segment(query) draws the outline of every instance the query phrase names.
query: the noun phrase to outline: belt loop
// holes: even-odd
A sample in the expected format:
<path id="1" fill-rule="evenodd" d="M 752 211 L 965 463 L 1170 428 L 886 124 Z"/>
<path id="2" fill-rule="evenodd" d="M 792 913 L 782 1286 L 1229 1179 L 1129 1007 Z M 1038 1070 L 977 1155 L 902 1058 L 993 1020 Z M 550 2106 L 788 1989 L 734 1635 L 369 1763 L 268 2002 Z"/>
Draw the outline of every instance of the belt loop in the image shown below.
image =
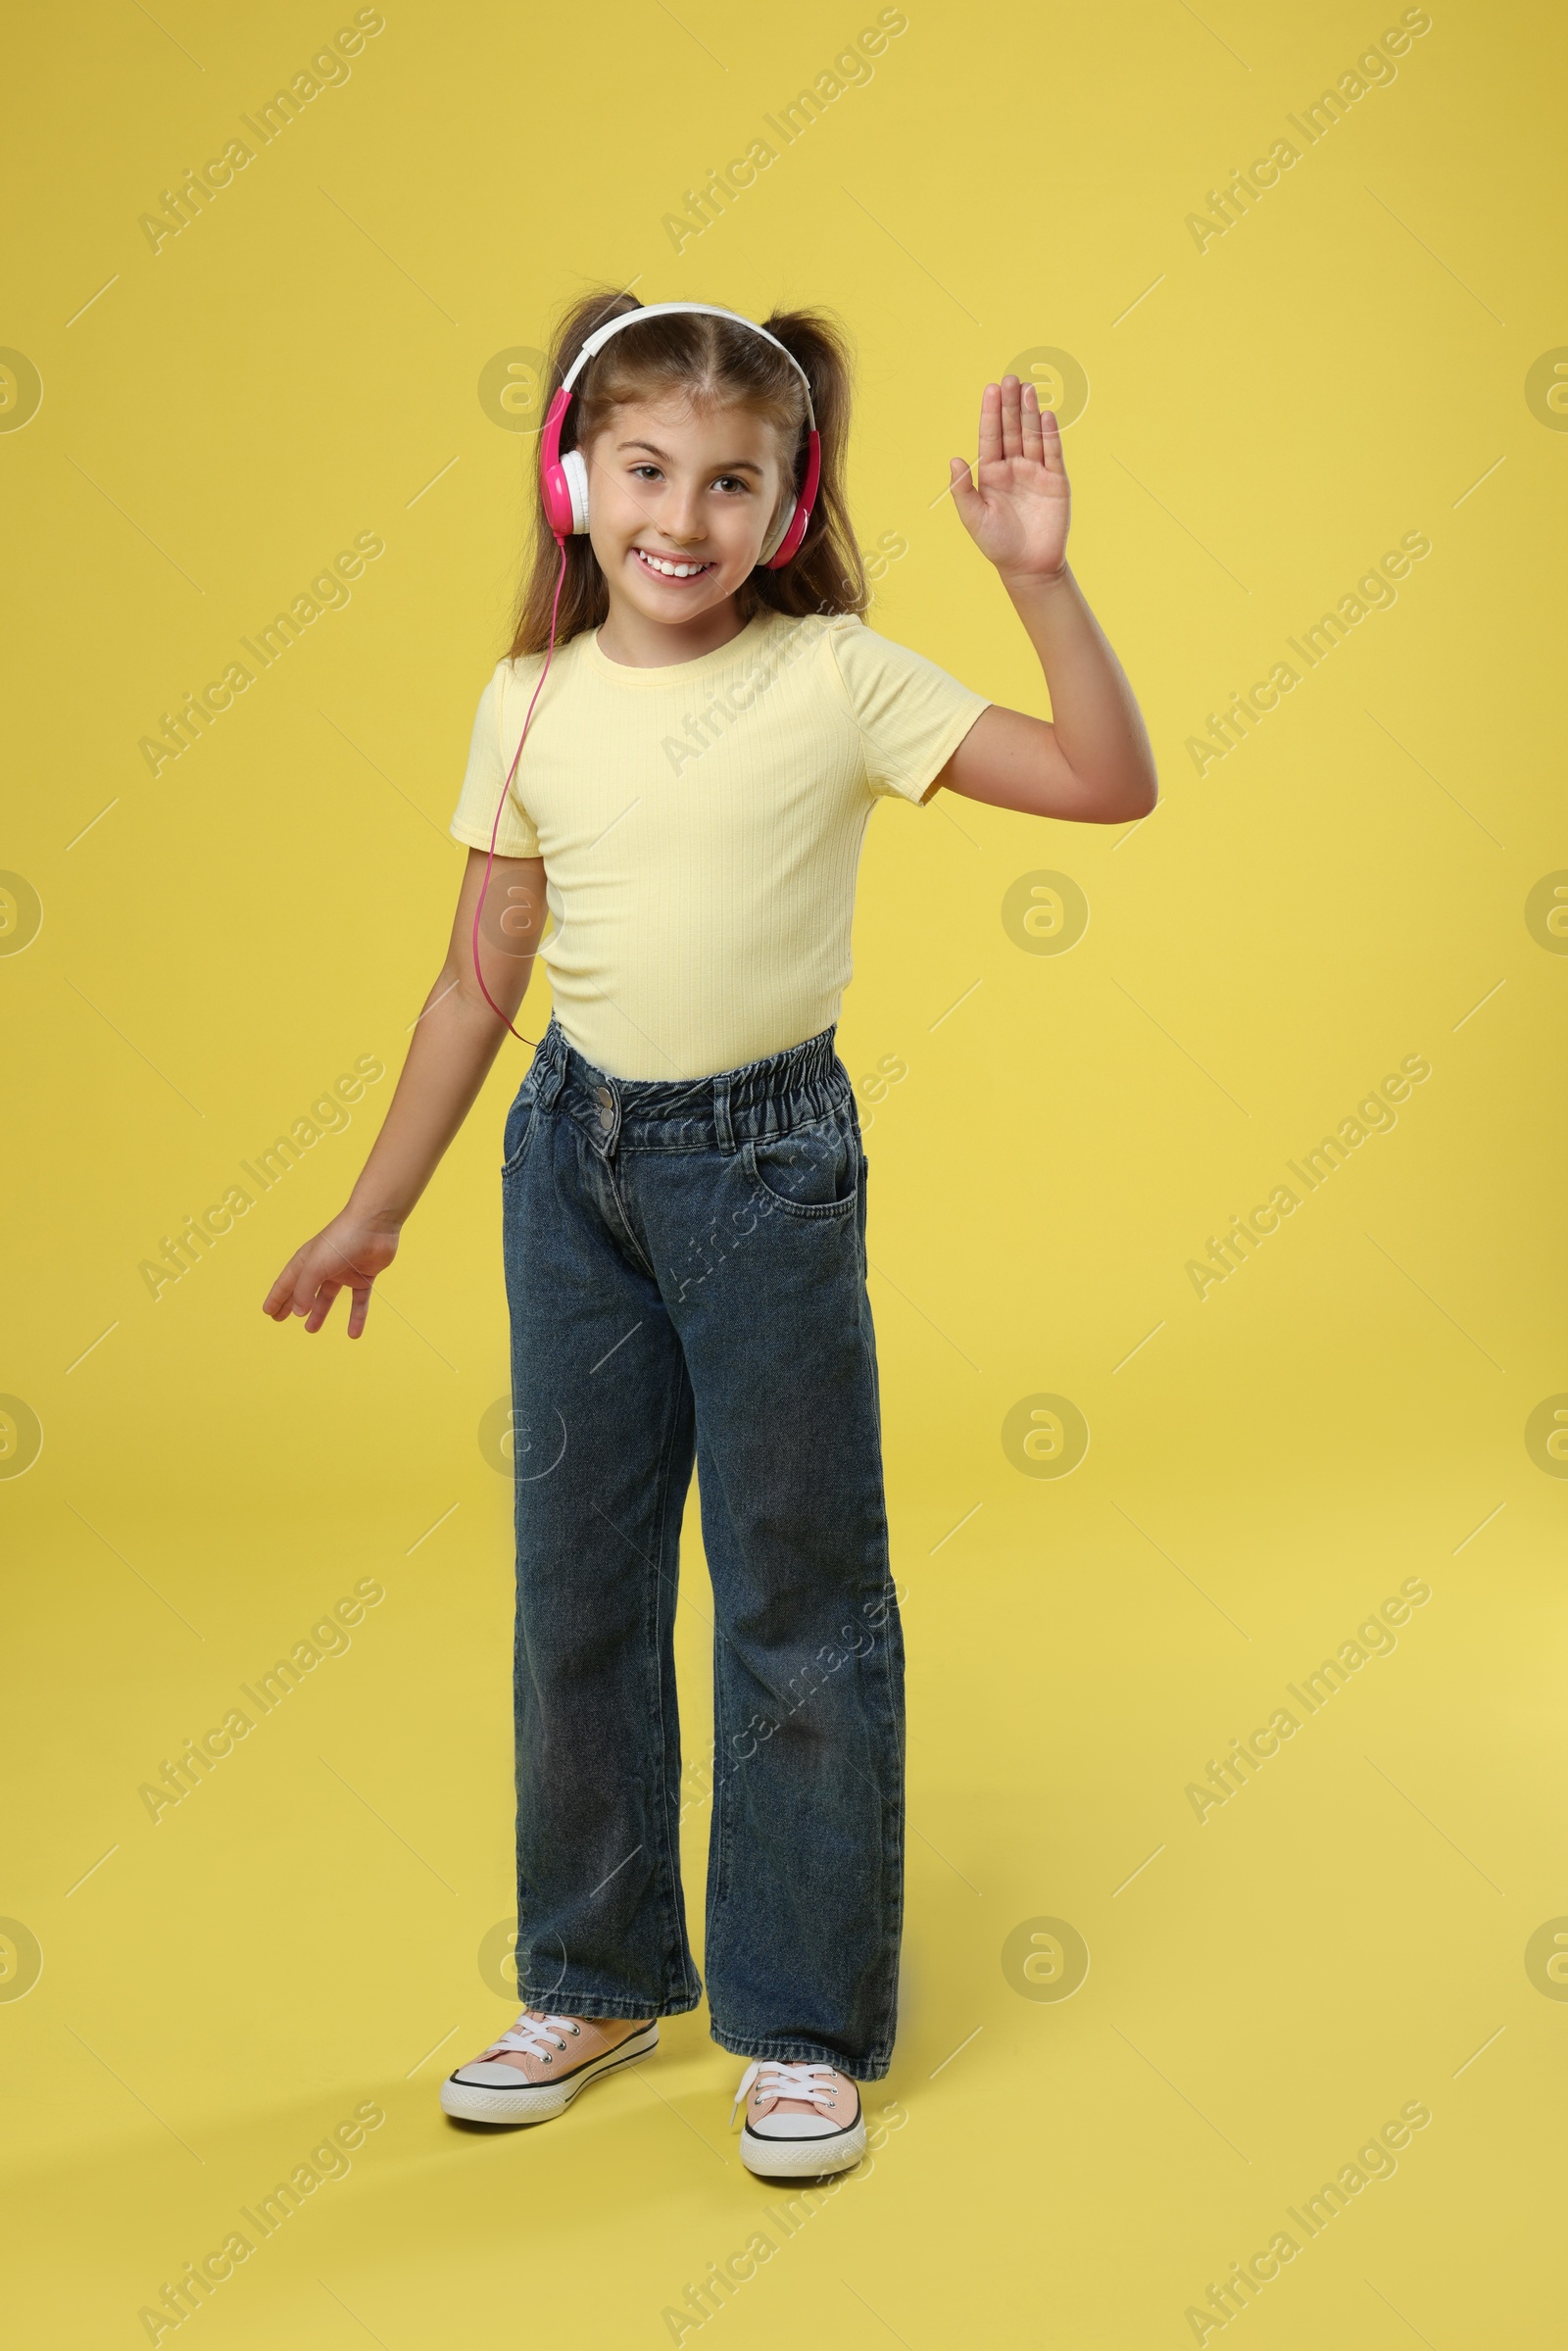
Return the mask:
<path id="1" fill-rule="evenodd" d="M 716 1075 L 713 1081 L 713 1116 L 719 1148 L 727 1154 L 735 1151 L 735 1141 L 730 1111 L 730 1080 L 728 1072 Z"/>
<path id="2" fill-rule="evenodd" d="M 565 1077 L 565 1056 L 568 1050 L 553 1016 L 535 1055 L 542 1071 L 537 1099 L 543 1108 L 550 1109 L 560 1093 Z"/>

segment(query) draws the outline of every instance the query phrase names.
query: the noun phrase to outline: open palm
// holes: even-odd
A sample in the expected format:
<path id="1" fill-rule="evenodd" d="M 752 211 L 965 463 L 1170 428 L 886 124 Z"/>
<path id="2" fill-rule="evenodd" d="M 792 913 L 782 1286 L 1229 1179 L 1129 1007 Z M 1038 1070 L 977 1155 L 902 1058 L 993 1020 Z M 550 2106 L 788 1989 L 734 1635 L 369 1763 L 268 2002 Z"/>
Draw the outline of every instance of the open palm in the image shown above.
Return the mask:
<path id="1" fill-rule="evenodd" d="M 1054 413 L 1040 410 L 1037 390 L 1010 374 L 983 389 L 975 484 L 965 459 L 950 459 L 954 501 L 967 529 L 984 556 L 1006 577 L 1048 577 L 1062 571 L 1070 517 L 1070 488 L 1063 464 L 1059 429 Z"/>

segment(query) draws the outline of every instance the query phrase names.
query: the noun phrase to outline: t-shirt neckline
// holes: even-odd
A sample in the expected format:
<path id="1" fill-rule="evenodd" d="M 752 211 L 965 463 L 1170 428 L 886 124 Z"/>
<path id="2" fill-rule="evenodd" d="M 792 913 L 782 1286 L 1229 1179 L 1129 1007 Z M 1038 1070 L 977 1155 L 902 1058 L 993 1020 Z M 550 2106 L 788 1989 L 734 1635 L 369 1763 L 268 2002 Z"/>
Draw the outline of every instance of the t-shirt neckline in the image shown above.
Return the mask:
<path id="1" fill-rule="evenodd" d="M 769 607 L 755 614 L 736 636 L 708 654 L 686 661 L 655 666 L 628 665 L 614 661 L 601 650 L 598 628 L 584 632 L 585 656 L 595 670 L 619 685 L 635 688 L 686 685 L 753 651 L 765 625 L 777 616 Z"/>

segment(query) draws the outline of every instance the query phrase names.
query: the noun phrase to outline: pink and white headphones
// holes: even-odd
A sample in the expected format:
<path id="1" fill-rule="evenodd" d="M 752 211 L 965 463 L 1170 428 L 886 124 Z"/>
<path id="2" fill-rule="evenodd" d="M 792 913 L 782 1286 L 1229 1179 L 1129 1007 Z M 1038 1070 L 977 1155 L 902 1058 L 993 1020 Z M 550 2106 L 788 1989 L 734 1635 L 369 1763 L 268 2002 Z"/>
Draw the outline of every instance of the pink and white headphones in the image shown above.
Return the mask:
<path id="1" fill-rule="evenodd" d="M 611 319 L 587 337 L 552 401 L 542 432 L 540 452 L 541 488 L 548 526 L 562 553 L 553 606 L 549 649 L 526 714 L 516 750 L 497 807 L 489 854 L 472 924 L 471 953 L 476 979 L 486 1002 L 519 1042 L 537 1044 L 521 1037 L 485 986 L 479 956 L 480 922 L 494 862 L 500 818 L 509 797 L 536 705 L 553 660 L 560 598 L 566 567 L 565 537 L 587 533 L 589 507 L 587 464 L 578 449 L 561 455 L 560 442 L 573 383 L 584 366 L 617 330 L 651 318 L 679 313 L 692 313 L 728 318 L 762 336 L 780 351 L 801 377 L 806 392 L 808 434 L 806 476 L 792 506 L 763 541 L 758 567 L 782 568 L 798 552 L 809 523 L 820 478 L 820 447 L 808 377 L 779 339 L 738 313 L 703 304 L 673 302 L 640 307 Z"/>
<path id="2" fill-rule="evenodd" d="M 653 318 L 681 313 L 726 318 L 762 336 L 786 357 L 806 387 L 808 433 L 806 478 L 795 502 L 765 540 L 758 561 L 760 567 L 781 568 L 790 562 L 802 543 L 811 515 L 820 476 L 820 449 L 808 379 L 797 361 L 772 334 L 737 313 L 698 303 L 671 302 L 641 307 L 612 319 L 589 335 L 554 397 L 542 432 L 540 458 L 542 491 L 548 525 L 558 542 L 588 530 L 589 497 L 587 463 L 575 448 L 561 456 L 560 441 L 573 384 L 583 367 L 617 330 Z"/>

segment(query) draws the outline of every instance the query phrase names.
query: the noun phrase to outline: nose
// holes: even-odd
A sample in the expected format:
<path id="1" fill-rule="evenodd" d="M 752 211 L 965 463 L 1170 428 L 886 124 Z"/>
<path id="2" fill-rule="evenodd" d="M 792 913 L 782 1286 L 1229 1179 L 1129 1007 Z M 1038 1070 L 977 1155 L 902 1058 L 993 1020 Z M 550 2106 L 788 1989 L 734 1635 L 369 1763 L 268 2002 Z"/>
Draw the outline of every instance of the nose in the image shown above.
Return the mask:
<path id="1" fill-rule="evenodd" d="M 667 488 L 659 518 L 660 527 L 670 539 L 685 547 L 698 543 L 707 536 L 700 509 L 700 492 L 695 484 L 680 485 L 672 483 Z"/>

